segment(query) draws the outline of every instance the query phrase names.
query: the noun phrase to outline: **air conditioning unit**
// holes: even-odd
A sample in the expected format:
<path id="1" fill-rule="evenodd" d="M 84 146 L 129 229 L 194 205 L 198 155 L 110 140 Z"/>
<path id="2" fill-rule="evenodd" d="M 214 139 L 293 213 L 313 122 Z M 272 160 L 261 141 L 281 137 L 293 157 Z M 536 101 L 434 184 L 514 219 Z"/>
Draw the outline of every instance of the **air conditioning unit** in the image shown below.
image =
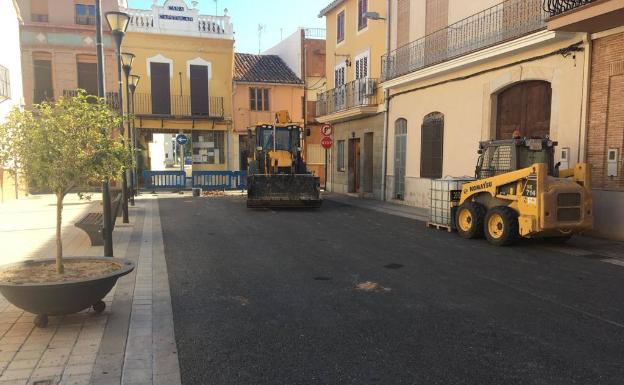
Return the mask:
<path id="1" fill-rule="evenodd" d="M 365 81 L 365 85 L 364 96 L 373 96 L 376 94 L 377 88 L 377 84 L 375 80 L 373 79 L 366 79 Z"/>

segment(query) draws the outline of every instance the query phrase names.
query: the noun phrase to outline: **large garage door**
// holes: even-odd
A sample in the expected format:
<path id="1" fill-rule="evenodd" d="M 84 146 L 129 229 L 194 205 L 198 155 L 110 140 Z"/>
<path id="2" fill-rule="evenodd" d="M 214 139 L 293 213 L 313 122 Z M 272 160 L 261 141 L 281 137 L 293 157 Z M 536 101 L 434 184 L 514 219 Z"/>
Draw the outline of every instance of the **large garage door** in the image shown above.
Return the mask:
<path id="1" fill-rule="evenodd" d="M 513 132 L 518 130 L 521 136 L 528 137 L 543 137 L 550 134 L 550 124 L 551 96 L 552 92 L 550 83 L 543 81 L 527 81 L 515 85 L 500 93 L 497 98 L 497 106 L 496 139 L 508 139 L 512 138 Z"/>

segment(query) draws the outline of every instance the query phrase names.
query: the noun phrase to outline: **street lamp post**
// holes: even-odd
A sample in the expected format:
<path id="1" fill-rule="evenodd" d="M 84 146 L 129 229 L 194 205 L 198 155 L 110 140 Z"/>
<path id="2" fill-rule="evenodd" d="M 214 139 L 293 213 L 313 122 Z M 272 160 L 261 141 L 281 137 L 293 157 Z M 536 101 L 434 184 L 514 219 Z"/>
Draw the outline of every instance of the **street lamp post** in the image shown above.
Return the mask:
<path id="1" fill-rule="evenodd" d="M 102 182 L 103 219 L 104 255 L 110 257 L 114 256 L 112 236 L 112 223 L 111 206 L 109 186 L 109 181 L 108 178 Z M 95 0 L 96 16 L 96 44 L 97 66 L 98 90 L 98 97 L 103 98 L 105 97 L 104 67 L 104 57 L 102 39 L 102 28 L 101 5 L 101 0 Z"/>
<path id="2" fill-rule="evenodd" d="M 134 194 L 138 196 L 138 177 L 137 152 L 137 136 L 136 129 L 134 126 L 134 119 L 132 119 L 132 138 L 131 136 L 132 144 L 133 175 L 132 184 Z M 141 77 L 137 75 L 129 75 L 129 81 L 128 86 L 130 93 L 130 98 L 131 102 L 130 106 L 130 114 L 134 117 L 134 95 L 135 91 Z"/>
<path id="3" fill-rule="evenodd" d="M 118 89 L 119 95 L 121 116 L 123 116 L 123 84 L 122 75 L 121 44 L 129 23 L 129 15 L 125 13 L 116 11 L 106 12 L 105 15 L 113 36 L 116 46 L 117 61 L 119 85 Z M 129 223 L 128 212 L 128 201 L 127 182 L 126 171 L 124 167 L 124 171 L 122 181 L 122 188 L 121 192 L 122 196 L 122 203 L 123 223 Z M 125 129 L 122 121 L 121 130 L 121 137 L 125 145 Z"/>
<path id="4" fill-rule="evenodd" d="M 135 56 L 134 54 L 125 52 L 121 54 L 122 68 L 125 76 L 126 86 L 126 108 L 127 130 L 127 143 L 128 147 L 132 152 L 133 134 L 130 118 L 130 101 L 129 78 Z M 133 169 L 131 166 L 131 170 L 126 170 L 125 179 L 130 181 L 130 185 L 131 191 L 129 195 L 130 205 L 135 206 L 134 194 L 133 173 Z M 132 154 L 132 159 L 134 159 L 134 154 Z M 127 177 L 129 173 L 130 178 Z"/>

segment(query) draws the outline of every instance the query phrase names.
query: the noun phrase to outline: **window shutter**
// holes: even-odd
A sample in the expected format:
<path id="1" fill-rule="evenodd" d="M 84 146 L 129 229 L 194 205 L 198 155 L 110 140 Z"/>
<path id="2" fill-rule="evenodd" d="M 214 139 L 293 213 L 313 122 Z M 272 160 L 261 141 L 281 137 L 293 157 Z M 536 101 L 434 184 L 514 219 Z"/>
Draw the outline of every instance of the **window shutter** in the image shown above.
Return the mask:
<path id="1" fill-rule="evenodd" d="M 264 93 L 263 97 L 264 101 L 264 111 L 268 111 L 270 110 L 269 101 L 269 89 L 263 89 L 263 93 Z"/>

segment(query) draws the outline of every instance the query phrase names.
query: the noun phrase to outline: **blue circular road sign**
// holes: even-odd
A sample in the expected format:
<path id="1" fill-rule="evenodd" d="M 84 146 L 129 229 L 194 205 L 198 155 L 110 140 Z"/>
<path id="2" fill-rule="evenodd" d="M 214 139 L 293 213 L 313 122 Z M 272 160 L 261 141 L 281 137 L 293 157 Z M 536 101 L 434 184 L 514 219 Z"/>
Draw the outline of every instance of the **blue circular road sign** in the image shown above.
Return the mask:
<path id="1" fill-rule="evenodd" d="M 188 144 L 188 138 L 186 135 L 182 134 L 178 134 L 176 137 L 176 142 L 180 145 L 185 145 L 187 142 Z"/>

